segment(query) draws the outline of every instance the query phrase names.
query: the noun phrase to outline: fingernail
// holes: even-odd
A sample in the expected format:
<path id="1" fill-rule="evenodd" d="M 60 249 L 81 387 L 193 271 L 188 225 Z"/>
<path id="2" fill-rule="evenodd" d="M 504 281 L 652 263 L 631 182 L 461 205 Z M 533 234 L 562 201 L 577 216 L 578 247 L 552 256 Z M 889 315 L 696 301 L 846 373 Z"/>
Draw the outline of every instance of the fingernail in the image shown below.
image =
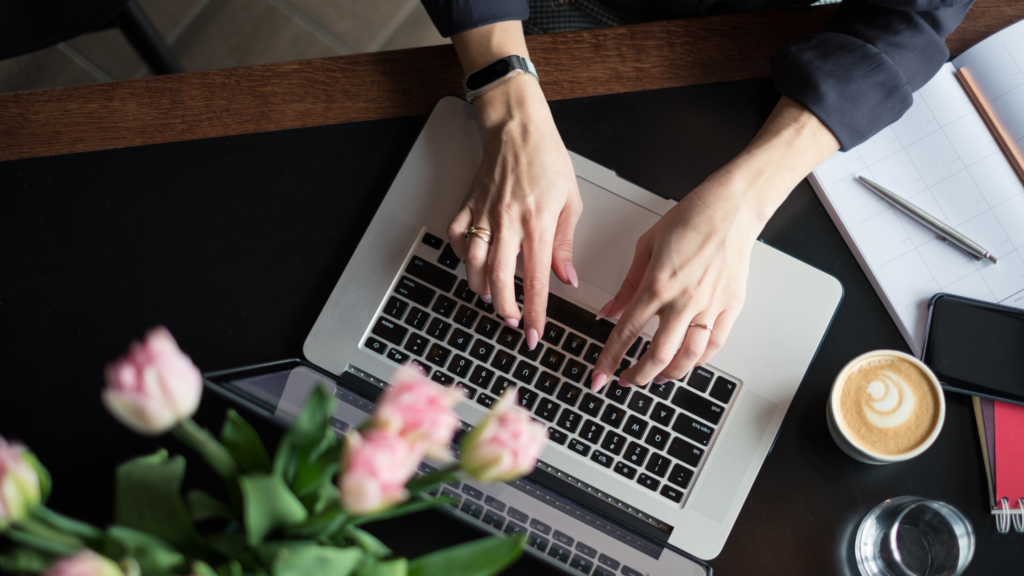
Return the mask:
<path id="1" fill-rule="evenodd" d="M 510 318 L 506 318 L 506 323 L 510 326 L 516 329 L 519 325 L 519 321 L 518 319 Z"/>
<path id="2" fill-rule="evenodd" d="M 571 283 L 574 288 L 578 288 L 578 277 L 576 272 L 571 262 L 565 263 L 564 269 L 565 273 L 568 277 Z"/>
<path id="3" fill-rule="evenodd" d="M 633 384 L 629 381 L 623 378 L 620 378 L 618 382 L 620 386 L 626 387 L 633 386 Z"/>
<path id="4" fill-rule="evenodd" d="M 593 375 L 592 380 L 592 384 L 591 389 L 595 392 L 599 392 L 604 386 L 608 379 L 608 375 L 598 372 Z"/>
<path id="5" fill-rule="evenodd" d="M 492 297 L 489 295 L 483 295 L 479 297 L 486 303 L 489 304 L 493 303 L 492 302 Z"/>
<path id="6" fill-rule="evenodd" d="M 539 338 L 538 333 L 536 329 L 532 328 L 528 330 L 526 335 L 527 345 L 530 351 L 533 351 L 536 347 L 538 343 Z"/>
<path id="7" fill-rule="evenodd" d="M 654 383 L 659 385 L 662 384 L 666 383 L 668 380 L 659 375 L 660 376 L 656 376 L 653 380 Z"/>
<path id="8" fill-rule="evenodd" d="M 596 316 L 596 320 L 599 320 L 603 318 L 609 313 L 610 313 L 613 308 L 615 304 L 615 297 L 603 306 Z"/>

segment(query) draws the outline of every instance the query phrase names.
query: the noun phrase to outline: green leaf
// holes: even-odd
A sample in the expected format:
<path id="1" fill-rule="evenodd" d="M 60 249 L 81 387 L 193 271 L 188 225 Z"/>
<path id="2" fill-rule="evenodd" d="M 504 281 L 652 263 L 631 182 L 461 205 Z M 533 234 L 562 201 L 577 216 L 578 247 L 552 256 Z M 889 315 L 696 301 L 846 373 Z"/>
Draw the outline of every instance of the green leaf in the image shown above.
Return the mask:
<path id="1" fill-rule="evenodd" d="M 308 460 L 312 452 L 320 445 L 324 438 L 328 420 L 337 402 L 318 384 L 309 395 L 305 406 L 297 419 L 283 437 L 275 456 L 273 469 L 275 473 L 280 475 L 290 484 L 294 481 L 301 463 Z"/>
<path id="2" fill-rule="evenodd" d="M 209 519 L 235 519 L 229 507 L 201 490 L 192 490 L 185 495 L 185 502 L 191 518 L 193 522 L 199 522 Z"/>
<path id="3" fill-rule="evenodd" d="M 314 575 L 347 576 L 363 561 L 363 552 L 356 548 L 348 548 L 344 549 L 320 546 L 309 546 L 293 549 L 282 550 L 273 564 L 272 575 L 277 576 L 310 576 Z"/>
<path id="4" fill-rule="evenodd" d="M 193 560 L 191 564 L 191 574 L 198 576 L 218 576 L 217 572 L 208 564 L 201 560 Z"/>
<path id="5" fill-rule="evenodd" d="M 256 553 L 260 559 L 263 565 L 269 566 L 274 564 L 279 557 L 283 557 L 296 549 L 311 547 L 316 547 L 318 543 L 311 540 L 293 540 L 274 540 L 262 543 L 256 549 Z"/>
<path id="6" fill-rule="evenodd" d="M 291 527 L 285 531 L 286 536 L 313 539 L 323 543 L 329 542 L 332 535 L 345 525 L 349 518 L 336 502 L 334 507 L 315 515 L 311 516 L 301 524 Z"/>
<path id="7" fill-rule="evenodd" d="M 169 574 L 176 568 L 184 564 L 185 557 L 177 551 L 167 542 L 156 536 L 125 526 L 112 526 L 107 529 L 107 535 L 109 539 L 119 544 L 123 548 L 123 552 L 117 556 L 131 556 L 137 560 L 143 574 L 147 576 Z"/>
<path id="8" fill-rule="evenodd" d="M 411 500 L 399 505 L 385 511 L 360 517 L 352 521 L 353 525 L 362 525 L 368 523 L 387 519 L 449 504 L 452 500 L 442 495 L 442 496 L 435 500 L 427 500 L 423 499 Z"/>
<path id="9" fill-rule="evenodd" d="M 346 527 L 343 533 L 345 537 L 354 541 L 369 554 L 377 559 L 389 556 L 392 551 L 378 539 L 371 534 L 357 527 L 351 525 Z"/>
<path id="10" fill-rule="evenodd" d="M 218 572 L 219 576 L 243 576 L 243 569 L 242 564 L 235 560 L 231 560 L 230 562 L 218 566 Z"/>
<path id="11" fill-rule="evenodd" d="M 206 543 L 211 549 L 228 558 L 238 558 L 250 552 L 249 551 L 246 540 L 245 534 L 241 532 L 234 532 L 230 533 L 213 533 L 205 535 Z M 220 566 L 217 573 L 221 572 Z"/>
<path id="12" fill-rule="evenodd" d="M 52 486 L 52 478 L 48 471 L 33 453 L 27 451 L 22 455 L 25 459 L 34 469 L 39 479 L 40 487 L 41 501 L 45 502 L 50 494 Z"/>
<path id="13" fill-rule="evenodd" d="M 300 460 L 296 469 L 294 479 L 291 484 L 296 494 L 300 499 L 309 500 L 308 504 L 312 505 L 321 486 L 332 484 L 333 478 L 339 469 L 342 445 L 332 430 L 325 427 L 320 442 L 311 449 L 308 455 Z"/>
<path id="14" fill-rule="evenodd" d="M 455 473 L 460 467 L 457 465 L 450 468 L 433 472 L 412 478 L 407 484 L 406 487 L 410 494 L 414 496 L 433 487 L 456 478 Z"/>
<path id="15" fill-rule="evenodd" d="M 26 548 L 15 548 L 5 555 L 0 556 L 0 572 L 16 573 L 20 574 L 27 573 L 35 574 L 44 572 L 52 561 L 52 558 L 37 551 Z"/>
<path id="16" fill-rule="evenodd" d="M 220 441 L 231 455 L 237 462 L 243 471 L 248 473 L 259 472 L 269 472 L 271 468 L 270 458 L 262 441 L 253 427 L 249 424 L 233 409 L 228 409 L 220 435 Z"/>
<path id="17" fill-rule="evenodd" d="M 494 537 L 481 539 L 428 554 L 410 562 L 408 572 L 409 576 L 447 576 L 451 574 L 459 574 L 463 576 L 490 576 L 499 572 L 514 562 L 521 555 L 524 536 L 514 538 Z"/>
<path id="18" fill-rule="evenodd" d="M 138 530 L 158 537 L 183 550 L 193 550 L 201 545 L 201 540 L 193 525 L 187 508 L 180 495 L 180 487 L 185 471 L 186 462 L 180 455 L 169 459 L 166 450 L 161 450 L 152 455 L 137 458 L 119 466 L 116 472 L 115 522 L 119 525 Z"/>
<path id="19" fill-rule="evenodd" d="M 406 576 L 408 569 L 408 561 L 404 558 L 398 558 L 387 562 L 367 563 L 362 565 L 356 571 L 355 576 Z"/>
<path id="20" fill-rule="evenodd" d="M 253 547 L 260 543 L 266 535 L 276 528 L 296 525 L 307 519 L 308 512 L 287 486 L 280 476 L 273 474 L 251 474 L 243 476 L 239 479 L 243 497 L 244 519 L 248 544 Z"/>
<path id="21" fill-rule="evenodd" d="M 72 546 L 16 529 L 11 528 L 7 530 L 6 535 L 11 541 L 33 549 L 42 553 L 59 556 L 65 556 L 74 554 L 78 549 L 78 547 Z"/>
<path id="22" fill-rule="evenodd" d="M 49 509 L 44 506 L 41 506 L 32 511 L 35 516 L 56 530 L 90 541 L 96 540 L 103 537 L 103 531 L 91 525 L 68 517 Z"/>

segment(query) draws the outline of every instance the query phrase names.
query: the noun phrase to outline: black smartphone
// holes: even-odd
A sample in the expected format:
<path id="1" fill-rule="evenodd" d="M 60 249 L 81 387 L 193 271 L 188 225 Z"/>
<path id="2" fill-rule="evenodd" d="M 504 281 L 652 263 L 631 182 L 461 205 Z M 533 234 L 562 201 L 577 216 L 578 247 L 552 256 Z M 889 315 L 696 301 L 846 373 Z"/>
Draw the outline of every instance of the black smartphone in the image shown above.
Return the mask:
<path id="1" fill-rule="evenodd" d="M 930 301 L 923 360 L 934 372 L 945 389 L 1024 405 L 1024 310 L 1012 308 L 948 294 L 937 294 Z"/>

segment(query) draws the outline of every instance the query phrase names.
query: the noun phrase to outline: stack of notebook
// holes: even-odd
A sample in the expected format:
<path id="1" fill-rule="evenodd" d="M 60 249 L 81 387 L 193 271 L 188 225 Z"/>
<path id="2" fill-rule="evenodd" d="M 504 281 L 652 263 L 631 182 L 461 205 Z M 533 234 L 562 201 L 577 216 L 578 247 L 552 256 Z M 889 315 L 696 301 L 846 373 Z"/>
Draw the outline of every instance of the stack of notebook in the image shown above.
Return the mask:
<path id="1" fill-rule="evenodd" d="M 975 397 L 974 404 L 988 482 L 992 512 L 1000 532 L 1008 532 L 1011 525 L 1019 532 L 1024 532 L 1024 406 Z"/>

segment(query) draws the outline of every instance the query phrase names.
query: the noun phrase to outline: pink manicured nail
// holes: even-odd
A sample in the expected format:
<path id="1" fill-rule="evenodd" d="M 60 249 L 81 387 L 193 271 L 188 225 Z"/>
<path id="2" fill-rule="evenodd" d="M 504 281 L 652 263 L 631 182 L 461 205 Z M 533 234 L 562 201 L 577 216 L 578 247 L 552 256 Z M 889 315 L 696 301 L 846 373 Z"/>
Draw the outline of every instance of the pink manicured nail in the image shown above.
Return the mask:
<path id="1" fill-rule="evenodd" d="M 485 303 L 490 304 L 492 303 L 492 297 L 489 295 L 482 295 L 481 298 Z"/>
<path id="2" fill-rule="evenodd" d="M 506 323 L 510 326 L 516 329 L 519 325 L 519 321 L 518 319 L 510 318 L 506 318 Z"/>
<path id="3" fill-rule="evenodd" d="M 618 382 L 620 386 L 627 387 L 635 385 L 623 378 L 620 378 Z"/>
<path id="4" fill-rule="evenodd" d="M 599 320 L 603 318 L 609 313 L 610 313 L 613 308 L 615 304 L 615 299 L 613 298 L 607 303 L 603 306 L 596 316 L 596 320 Z"/>
<path id="5" fill-rule="evenodd" d="M 532 328 L 528 330 L 526 335 L 527 345 L 530 351 L 533 351 L 536 347 L 538 343 L 539 339 L 538 333 L 536 329 Z"/>
<path id="6" fill-rule="evenodd" d="M 591 389 L 595 392 L 599 392 L 604 386 L 608 379 L 608 375 L 598 372 L 593 375 Z"/>
<path id="7" fill-rule="evenodd" d="M 662 384 L 666 383 L 668 380 L 659 375 L 660 376 L 656 376 L 653 380 L 654 383 L 659 385 Z"/>
<path id="8" fill-rule="evenodd" d="M 565 273 L 568 277 L 571 283 L 574 288 L 578 288 L 578 277 L 576 272 L 571 262 L 565 264 L 564 269 Z"/>

